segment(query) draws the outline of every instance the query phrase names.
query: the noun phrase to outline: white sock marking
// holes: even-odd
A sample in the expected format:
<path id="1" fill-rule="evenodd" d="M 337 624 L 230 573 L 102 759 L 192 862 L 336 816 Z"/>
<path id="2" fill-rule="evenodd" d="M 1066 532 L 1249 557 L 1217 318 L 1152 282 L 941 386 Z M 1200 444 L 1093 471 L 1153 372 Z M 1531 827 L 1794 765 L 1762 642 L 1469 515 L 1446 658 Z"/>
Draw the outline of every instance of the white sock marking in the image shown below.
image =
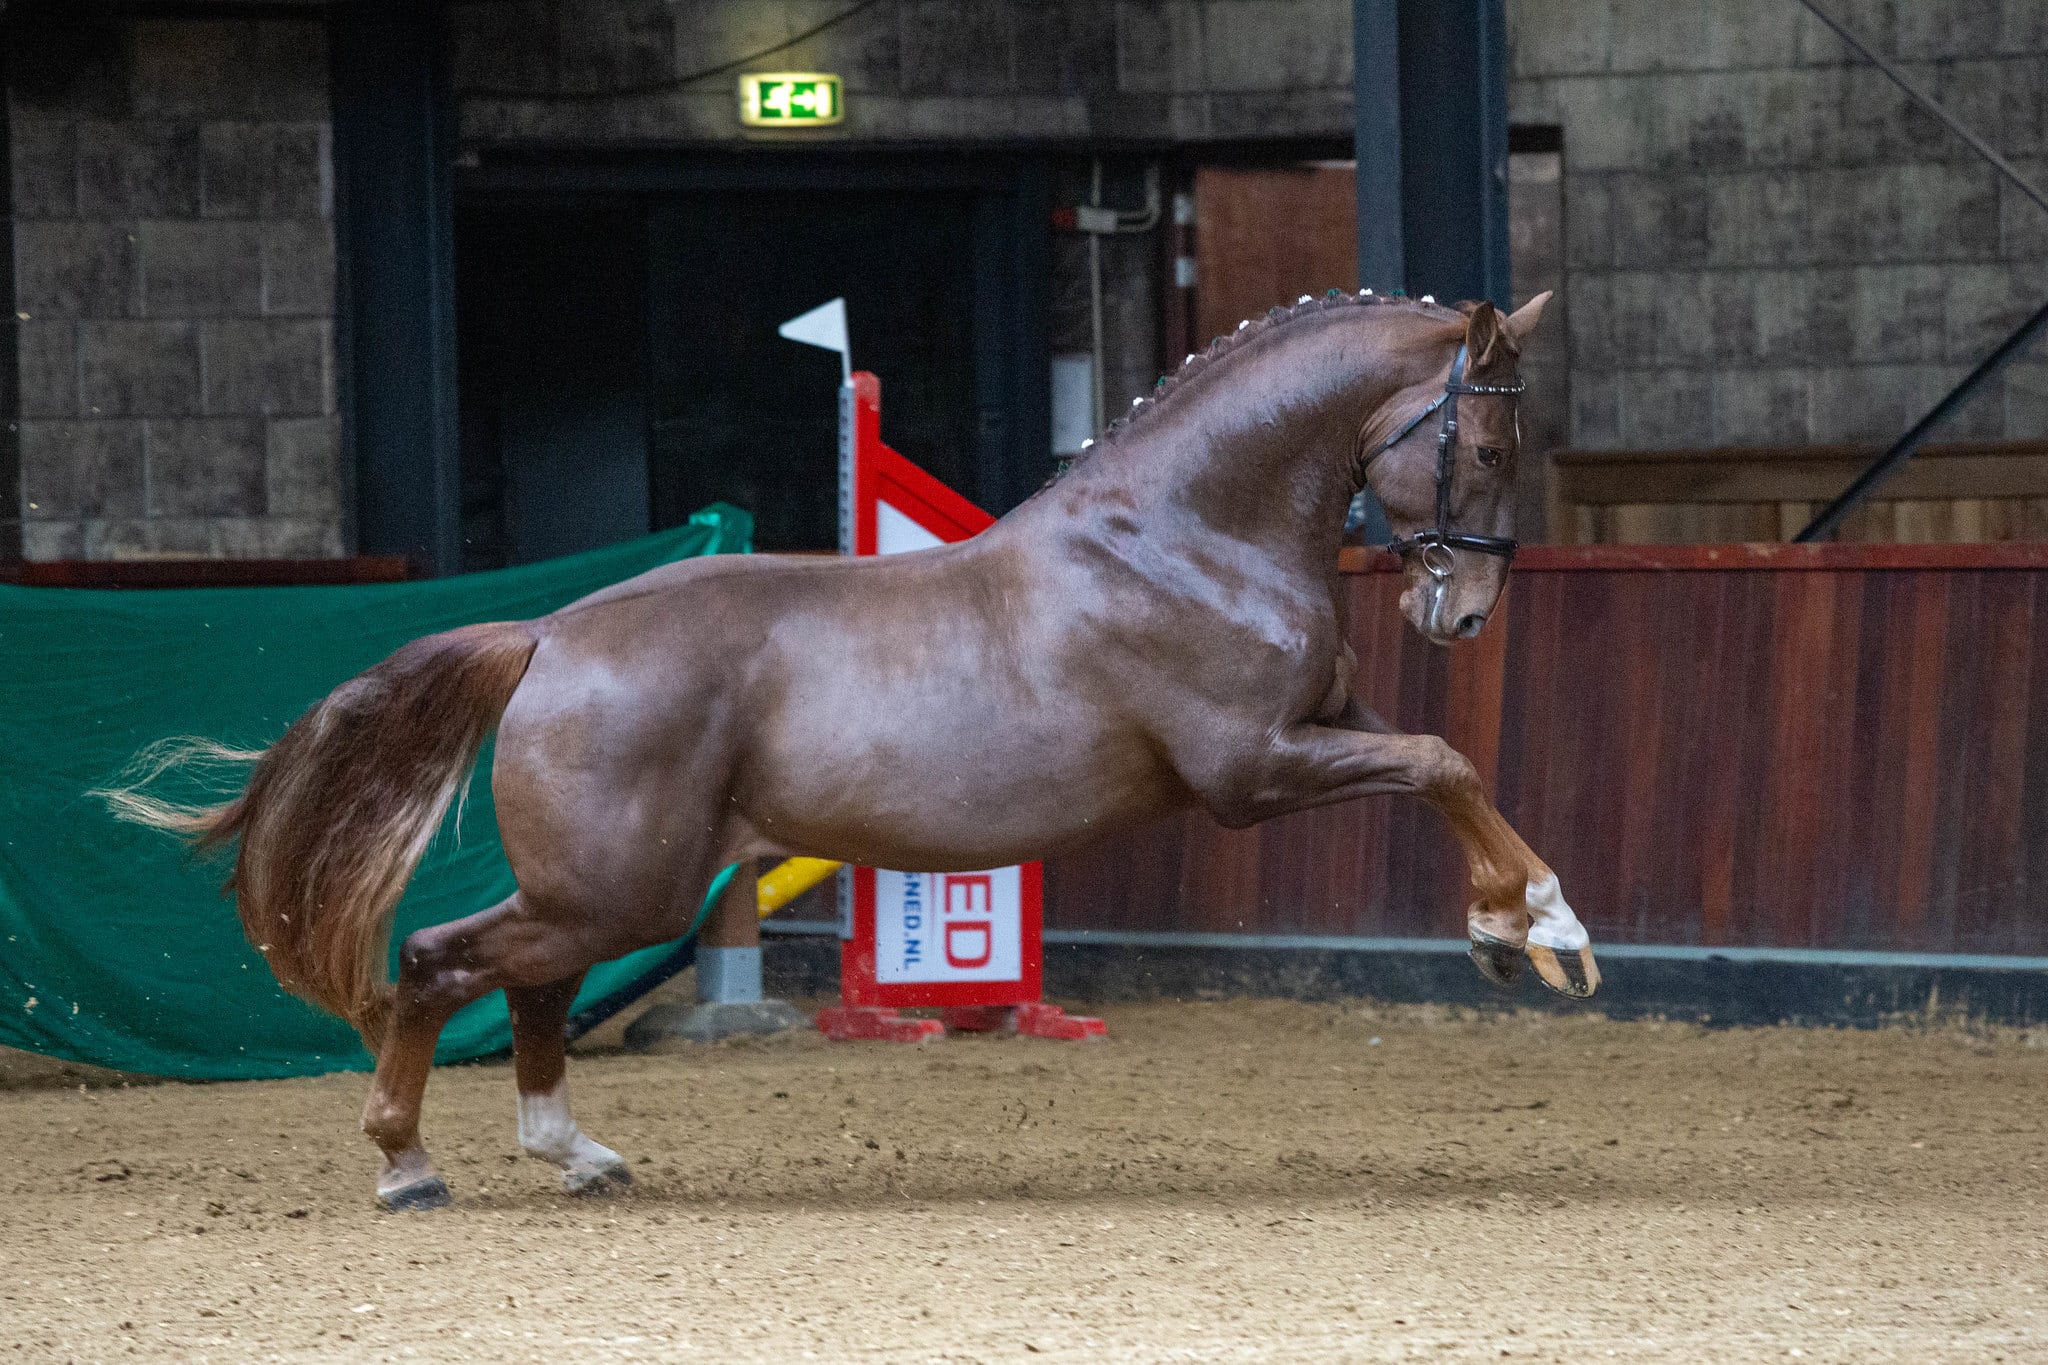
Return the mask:
<path id="1" fill-rule="evenodd" d="M 1529 943 L 1557 950 L 1575 952 L 1588 946 L 1591 938 L 1562 896 L 1558 881 L 1554 874 L 1540 881 L 1529 881 L 1526 891 L 1526 905 L 1531 918 Z"/>
<path id="2" fill-rule="evenodd" d="M 519 1093 L 517 1098 L 518 1134 L 521 1147 L 531 1155 L 551 1162 L 566 1170 L 587 1169 L 620 1161 L 618 1154 L 585 1136 L 571 1116 L 566 1076 L 549 1092 L 538 1094 Z"/>

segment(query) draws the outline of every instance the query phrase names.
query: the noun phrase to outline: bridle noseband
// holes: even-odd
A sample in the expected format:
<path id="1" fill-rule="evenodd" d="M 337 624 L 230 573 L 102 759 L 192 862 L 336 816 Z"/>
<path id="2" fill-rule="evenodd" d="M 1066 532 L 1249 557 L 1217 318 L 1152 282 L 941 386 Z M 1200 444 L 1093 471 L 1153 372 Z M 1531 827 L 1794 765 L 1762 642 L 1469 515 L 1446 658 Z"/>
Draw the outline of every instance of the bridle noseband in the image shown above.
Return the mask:
<path id="1" fill-rule="evenodd" d="M 1511 538 L 1476 535 L 1450 528 L 1457 428 L 1457 398 L 1461 395 L 1519 395 L 1526 387 L 1519 379 L 1512 385 L 1473 384 L 1462 382 L 1469 355 L 1466 345 L 1459 345 L 1443 393 L 1379 445 L 1360 465 L 1358 477 L 1362 487 L 1365 475 L 1375 461 L 1410 434 L 1440 408 L 1445 411 L 1439 433 L 1435 490 L 1436 519 L 1434 527 L 1390 542 L 1385 549 L 1403 557 L 1412 551 L 1422 551 L 1425 570 L 1441 581 L 1451 570 L 1450 549 L 1462 549 L 1512 560 L 1519 543 Z M 1356 513 L 1347 523 L 1346 532 L 1355 530 Z"/>

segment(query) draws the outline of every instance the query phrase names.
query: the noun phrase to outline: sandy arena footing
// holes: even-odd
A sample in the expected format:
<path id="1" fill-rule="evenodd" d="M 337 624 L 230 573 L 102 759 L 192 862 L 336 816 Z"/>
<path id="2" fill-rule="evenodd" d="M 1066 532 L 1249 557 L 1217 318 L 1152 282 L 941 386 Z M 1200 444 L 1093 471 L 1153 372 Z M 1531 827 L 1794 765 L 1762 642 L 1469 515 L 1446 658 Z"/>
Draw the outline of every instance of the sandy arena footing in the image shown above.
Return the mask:
<path id="1" fill-rule="evenodd" d="M 365 1079 L 0 1092 L 8 1235 L 0 1256 L 0 1359 L 188 1359 L 1143 1361 L 1502 1359 L 1972 1361 L 2048 1359 L 2048 1037 L 2014 1032 L 1735 1030 L 1522 1015 L 1456 1019 L 1425 1008 L 1230 1003 L 1110 1008 L 1104 1045 L 963 1036 L 918 1047 L 827 1043 L 813 1035 L 655 1056 L 587 1055 L 571 1065 L 579 1118 L 635 1164 L 637 1193 L 601 1203 L 565 1200 L 552 1169 L 517 1155 L 508 1067 L 442 1070 L 429 1090 L 426 1136 L 457 1194 L 452 1210 L 393 1218 L 372 1207 L 372 1151 L 354 1130 Z"/>

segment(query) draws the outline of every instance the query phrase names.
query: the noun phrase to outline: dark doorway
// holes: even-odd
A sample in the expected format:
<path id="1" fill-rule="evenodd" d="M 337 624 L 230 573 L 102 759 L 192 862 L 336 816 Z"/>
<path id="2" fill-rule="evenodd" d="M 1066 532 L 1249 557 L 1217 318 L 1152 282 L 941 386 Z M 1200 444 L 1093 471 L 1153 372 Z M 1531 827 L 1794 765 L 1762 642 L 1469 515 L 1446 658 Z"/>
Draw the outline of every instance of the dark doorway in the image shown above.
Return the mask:
<path id="1" fill-rule="evenodd" d="M 1036 488 L 1051 470 L 1046 335 L 1050 216 L 1044 165 L 1016 158 L 790 156 L 632 159 L 591 163 L 509 160 L 466 170 L 458 185 L 455 241 L 465 567 L 480 568 L 566 553 L 677 524 L 706 503 L 725 499 L 755 514 L 757 546 L 767 550 L 831 550 L 837 545 L 837 357 L 778 337 L 778 324 L 838 295 L 847 298 L 855 364 L 881 376 L 884 439 L 989 512 L 1002 513 Z"/>
<path id="2" fill-rule="evenodd" d="M 631 539 L 650 530 L 645 362 L 645 212 L 636 204 L 607 207 L 534 207 L 459 210 L 456 220 L 458 379 L 462 481 L 463 567 L 468 570 L 531 562 Z"/>
<path id="3" fill-rule="evenodd" d="M 649 332 L 653 518 L 657 526 L 678 524 L 697 508 L 718 499 L 746 507 L 756 518 L 756 545 L 765 550 L 830 550 L 837 546 L 838 357 L 779 338 L 778 324 L 836 296 L 846 298 L 854 363 L 882 377 L 884 439 L 946 483 L 972 497 L 979 486 L 974 195 L 966 190 L 817 192 L 761 189 L 670 197 L 654 205 L 649 237 Z"/>

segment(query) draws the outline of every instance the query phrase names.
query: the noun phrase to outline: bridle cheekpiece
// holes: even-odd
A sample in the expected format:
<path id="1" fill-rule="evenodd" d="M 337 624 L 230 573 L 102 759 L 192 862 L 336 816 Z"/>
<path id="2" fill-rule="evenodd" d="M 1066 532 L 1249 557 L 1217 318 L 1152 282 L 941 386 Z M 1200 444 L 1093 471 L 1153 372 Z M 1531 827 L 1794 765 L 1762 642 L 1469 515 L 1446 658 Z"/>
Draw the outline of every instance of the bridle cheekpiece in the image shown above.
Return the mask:
<path id="1" fill-rule="evenodd" d="M 1468 360 L 1467 346 L 1460 344 L 1443 392 L 1376 448 L 1359 467 L 1360 484 L 1373 463 L 1440 409 L 1445 413 L 1439 430 L 1435 493 L 1436 518 L 1434 527 L 1391 541 L 1385 548 L 1400 557 L 1419 550 L 1426 570 L 1436 579 L 1446 578 L 1453 567 L 1449 550 L 1462 549 L 1512 560 L 1519 544 L 1512 538 L 1478 535 L 1453 529 L 1450 525 L 1457 431 L 1457 400 L 1460 395 L 1520 395 L 1526 387 L 1519 379 L 1511 385 L 1466 383 L 1463 378 Z"/>

